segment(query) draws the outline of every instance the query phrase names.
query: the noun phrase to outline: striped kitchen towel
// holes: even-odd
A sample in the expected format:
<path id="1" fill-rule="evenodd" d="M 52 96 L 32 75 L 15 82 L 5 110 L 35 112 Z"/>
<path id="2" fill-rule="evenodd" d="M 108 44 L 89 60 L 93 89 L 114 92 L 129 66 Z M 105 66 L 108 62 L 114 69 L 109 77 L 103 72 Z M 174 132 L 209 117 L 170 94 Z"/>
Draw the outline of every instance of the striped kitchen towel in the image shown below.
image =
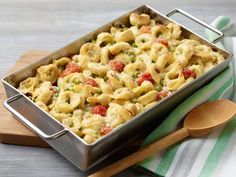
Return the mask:
<path id="1" fill-rule="evenodd" d="M 166 150 L 156 154 L 138 164 L 137 168 L 143 168 L 157 176 L 176 177 L 208 177 L 212 176 L 217 177 L 221 176 L 224 177 L 231 177 L 235 176 L 236 156 L 236 117 L 226 125 L 215 129 L 212 133 L 204 137 L 187 139 L 171 147 Z M 234 69 L 235 65 L 231 63 L 231 65 L 208 84 L 204 86 L 184 101 L 174 110 L 170 114 L 144 141 L 143 146 L 163 137 L 180 127 L 181 121 L 189 111 L 198 105 L 204 102 L 211 101 L 222 98 L 232 99 L 236 91 L 234 88 L 234 77 L 235 79 Z M 231 26 L 229 18 L 221 16 L 216 19 L 212 24 L 214 26 L 223 31 L 229 29 Z M 235 48 L 234 52 L 236 55 L 236 38 L 234 38 L 232 44 L 230 44 L 231 47 Z M 206 32 L 210 40 L 216 36 L 207 30 Z M 229 39 L 227 44 L 229 45 Z"/>

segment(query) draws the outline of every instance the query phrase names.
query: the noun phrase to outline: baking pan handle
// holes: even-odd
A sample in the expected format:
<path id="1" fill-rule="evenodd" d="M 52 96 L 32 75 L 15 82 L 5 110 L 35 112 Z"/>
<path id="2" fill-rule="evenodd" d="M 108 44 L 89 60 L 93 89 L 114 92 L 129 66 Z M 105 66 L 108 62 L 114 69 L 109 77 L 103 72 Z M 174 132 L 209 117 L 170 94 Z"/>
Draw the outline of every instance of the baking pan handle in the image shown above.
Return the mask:
<path id="1" fill-rule="evenodd" d="M 68 131 L 65 129 L 61 130 L 53 134 L 49 135 L 45 133 L 40 129 L 32 123 L 26 118 L 12 107 L 10 104 L 11 103 L 23 97 L 24 96 L 20 94 L 14 95 L 16 96 L 11 97 L 4 101 L 4 106 L 13 114 L 18 118 L 18 120 L 31 129 L 38 135 L 44 139 L 51 140 L 51 139 L 55 139 L 65 134 Z"/>
<path id="2" fill-rule="evenodd" d="M 197 18 L 193 16 L 182 10 L 177 8 L 178 9 L 174 9 L 166 14 L 167 17 L 169 17 L 175 14 L 175 13 L 179 13 L 192 20 L 208 29 L 215 33 L 219 35 L 219 37 L 218 37 L 212 41 L 212 43 L 216 43 L 221 40 L 224 35 L 224 33 L 217 29 L 209 25 Z"/>

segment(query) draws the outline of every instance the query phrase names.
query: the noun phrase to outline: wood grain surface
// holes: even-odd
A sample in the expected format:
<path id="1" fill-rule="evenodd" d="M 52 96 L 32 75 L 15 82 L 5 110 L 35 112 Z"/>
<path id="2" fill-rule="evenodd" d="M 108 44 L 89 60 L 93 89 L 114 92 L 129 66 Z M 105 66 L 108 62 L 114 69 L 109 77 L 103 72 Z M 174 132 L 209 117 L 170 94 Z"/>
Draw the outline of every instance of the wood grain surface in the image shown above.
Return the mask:
<path id="1" fill-rule="evenodd" d="M 27 128 L 19 122 L 14 118 L 12 116 L 4 107 L 2 103 L 0 106 L 1 117 L 0 118 L 0 142 L 8 144 L 24 145 L 28 146 L 49 147 L 47 143 L 46 143 L 40 138 L 33 133 Z M 9 71 L 8 73 L 11 73 L 31 62 L 40 58 L 47 55 L 50 51 L 42 50 L 30 50 L 26 52 L 25 52 L 15 64 Z M 5 91 L 2 85 L 0 87 L 0 102 L 3 102 L 6 98 Z"/>
<path id="2" fill-rule="evenodd" d="M 122 0 L 115 1 L 107 0 L 42 0 L 38 1 L 26 0 L 14 0 L 8 1 L 4 0 L 0 0 L 0 22 L 1 26 L 0 31 L 0 77 L 3 77 L 19 58 L 22 53 L 30 49 L 44 49 L 52 51 L 63 46 L 105 23 L 121 15 L 131 9 L 143 4 L 147 4 L 164 14 L 176 7 L 180 8 L 209 23 L 219 15 L 228 15 L 234 23 L 236 20 L 236 13 L 235 9 L 236 5 L 236 0 L 206 0 L 202 1 L 190 0 L 138 0 L 134 1 Z M 0 144 L 0 177 L 84 177 L 86 175 L 72 165 L 60 155 L 51 148 L 46 148 L 28 147 Z M 182 17 L 177 16 L 178 20 L 203 35 L 203 28 Z M 129 169 L 115 176 L 117 177 L 146 177 L 146 174 L 138 173 L 131 169 Z M 1 112 L 0 117 L 3 115 Z"/>

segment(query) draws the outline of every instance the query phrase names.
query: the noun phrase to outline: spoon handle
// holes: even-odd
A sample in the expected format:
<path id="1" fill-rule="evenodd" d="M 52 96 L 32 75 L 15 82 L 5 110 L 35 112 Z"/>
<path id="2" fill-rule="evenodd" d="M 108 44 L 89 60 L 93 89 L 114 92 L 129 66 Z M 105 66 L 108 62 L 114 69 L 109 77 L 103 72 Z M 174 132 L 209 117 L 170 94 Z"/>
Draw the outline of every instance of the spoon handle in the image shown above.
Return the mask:
<path id="1" fill-rule="evenodd" d="M 189 136 L 189 134 L 187 128 L 182 128 L 159 140 L 158 140 L 142 149 L 141 149 L 134 153 L 100 170 L 89 176 L 87 177 L 109 177 L 143 160 L 155 153 L 159 152 L 163 150 L 181 140 Z"/>

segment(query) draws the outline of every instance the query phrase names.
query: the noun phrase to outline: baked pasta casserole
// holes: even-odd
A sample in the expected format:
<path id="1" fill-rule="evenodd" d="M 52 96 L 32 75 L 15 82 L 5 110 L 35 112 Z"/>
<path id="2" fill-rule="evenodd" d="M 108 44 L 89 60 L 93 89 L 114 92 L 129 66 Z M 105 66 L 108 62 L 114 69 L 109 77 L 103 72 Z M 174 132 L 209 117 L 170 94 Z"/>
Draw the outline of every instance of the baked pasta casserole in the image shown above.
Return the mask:
<path id="1" fill-rule="evenodd" d="M 209 70 L 216 65 L 224 61 L 224 57 L 218 52 L 207 46 L 190 36 L 187 38 L 181 34 L 181 27 L 175 23 L 161 24 L 152 19 L 146 14 L 131 13 L 129 17 L 130 25 L 116 24 L 111 27 L 110 32 L 103 32 L 97 35 L 96 39 L 87 42 L 81 46 L 80 52 L 70 58 L 65 57 L 55 60 L 50 64 L 39 67 L 35 76 L 26 79 L 19 84 L 19 90 L 28 96 L 40 107 L 71 130 L 89 144 L 110 132 L 117 127 L 128 121 L 141 112 L 155 105 L 162 99 L 185 85 Z"/>

